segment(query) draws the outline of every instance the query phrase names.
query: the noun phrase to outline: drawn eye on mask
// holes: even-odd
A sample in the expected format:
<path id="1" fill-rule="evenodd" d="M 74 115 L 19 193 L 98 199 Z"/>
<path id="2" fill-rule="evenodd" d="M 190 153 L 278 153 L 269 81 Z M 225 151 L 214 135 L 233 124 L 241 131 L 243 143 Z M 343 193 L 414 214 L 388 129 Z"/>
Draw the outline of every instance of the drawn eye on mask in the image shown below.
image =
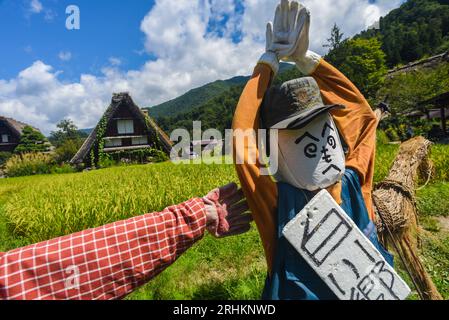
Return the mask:
<path id="1" fill-rule="evenodd" d="M 326 130 L 329 129 L 330 134 L 327 138 L 327 142 L 329 146 L 333 148 L 335 150 L 337 146 L 337 143 L 334 136 L 332 135 L 331 134 L 334 130 L 329 123 L 326 122 L 323 128 L 321 137 L 324 138 L 326 134 Z"/>
<path id="2" fill-rule="evenodd" d="M 317 144 L 312 142 L 312 143 L 307 144 L 304 149 L 304 155 L 308 158 L 312 159 L 317 157 L 317 151 L 318 149 Z M 294 142 L 298 145 L 306 138 L 308 138 L 318 143 L 320 140 L 308 132 L 306 132 Z"/>

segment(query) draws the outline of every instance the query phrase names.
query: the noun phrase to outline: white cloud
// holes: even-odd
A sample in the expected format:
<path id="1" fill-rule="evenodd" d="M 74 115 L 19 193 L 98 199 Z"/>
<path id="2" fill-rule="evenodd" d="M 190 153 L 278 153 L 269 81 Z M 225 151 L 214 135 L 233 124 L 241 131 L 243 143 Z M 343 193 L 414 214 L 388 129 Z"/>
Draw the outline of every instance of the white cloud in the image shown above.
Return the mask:
<path id="1" fill-rule="evenodd" d="M 113 66 L 120 66 L 122 63 L 121 59 L 116 57 L 110 57 L 109 59 L 109 63 Z"/>
<path id="2" fill-rule="evenodd" d="M 70 61 L 72 57 L 72 53 L 69 51 L 62 51 L 60 52 L 59 52 L 58 56 L 60 60 L 65 61 Z"/>
<path id="3" fill-rule="evenodd" d="M 145 50 L 157 59 L 148 61 L 138 70 L 121 71 L 117 67 L 121 61 L 113 56 L 109 60 L 109 67 L 104 68 L 99 76 L 82 74 L 78 82 L 67 83 L 60 80 L 58 71 L 41 61 L 36 61 L 33 65 L 19 73 L 17 77 L 9 80 L 0 80 L 0 114 L 14 117 L 27 122 L 40 128 L 47 133 L 55 128 L 55 123 L 64 118 L 72 118 L 78 126 L 82 128 L 94 126 L 109 103 L 113 92 L 129 91 L 137 104 L 143 107 L 157 104 L 180 95 L 190 89 L 214 80 L 249 74 L 263 51 L 265 27 L 266 22 L 273 19 L 274 9 L 279 0 L 243 0 L 244 14 L 235 15 L 235 4 L 233 0 L 176 0 L 176 5 L 170 0 L 157 0 L 154 6 L 141 23 L 141 30 L 145 35 Z M 311 38 L 311 49 L 323 54 L 322 45 L 326 40 L 334 23 L 338 24 L 346 36 L 350 36 L 371 25 L 382 15 L 399 5 L 402 0 L 381 0 L 371 3 L 367 0 L 303 0 L 312 13 Z M 72 55 L 60 54 L 61 61 Z M 239 42 L 234 41 L 237 33 Z"/>
<path id="4" fill-rule="evenodd" d="M 43 6 L 42 3 L 38 0 L 31 0 L 29 10 L 33 13 L 39 13 L 43 10 Z"/>
<path id="5" fill-rule="evenodd" d="M 54 20 L 57 15 L 57 14 L 54 10 L 44 7 L 41 1 L 39 0 L 31 0 L 27 9 L 26 8 L 25 17 L 28 18 L 34 14 L 41 14 L 42 12 L 45 21 L 50 22 L 54 21 Z"/>

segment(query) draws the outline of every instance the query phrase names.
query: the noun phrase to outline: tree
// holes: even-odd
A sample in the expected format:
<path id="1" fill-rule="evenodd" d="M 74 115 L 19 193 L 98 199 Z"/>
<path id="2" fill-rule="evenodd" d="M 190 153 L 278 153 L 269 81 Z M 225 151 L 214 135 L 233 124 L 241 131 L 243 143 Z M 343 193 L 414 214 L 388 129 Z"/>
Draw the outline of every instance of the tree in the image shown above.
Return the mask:
<path id="1" fill-rule="evenodd" d="M 44 135 L 30 126 L 25 126 L 23 130 L 22 129 L 22 134 L 18 145 L 14 151 L 14 153 L 19 154 L 34 152 L 44 152 L 48 151 L 48 142 Z"/>
<path id="2" fill-rule="evenodd" d="M 53 145 L 57 147 L 61 146 L 68 140 L 81 140 L 87 137 L 87 134 L 80 132 L 76 126 L 71 119 L 65 119 L 60 121 L 57 125 L 58 131 L 52 131 L 49 138 Z"/>
<path id="3" fill-rule="evenodd" d="M 357 37 L 369 38 L 376 37 L 382 39 L 382 48 L 387 56 L 387 65 L 392 68 L 399 64 L 405 64 L 421 58 L 425 55 L 432 55 L 444 52 L 449 46 L 449 2 L 446 0 L 407 0 L 400 7 L 392 11 L 384 17 L 380 19 L 380 29 L 363 31 Z"/>
<path id="4" fill-rule="evenodd" d="M 328 48 L 330 48 L 330 51 L 337 49 L 342 42 L 343 40 L 344 33 L 342 33 L 336 23 L 334 23 L 334 25 L 331 31 L 331 35 L 330 38 L 327 39 L 327 43 L 323 45 L 323 47 Z"/>
<path id="5" fill-rule="evenodd" d="M 380 41 L 376 38 L 367 39 L 357 38 L 342 41 L 336 49 L 330 51 L 326 59 L 350 79 L 367 98 L 374 97 L 378 89 L 382 86 L 387 70 L 385 59 L 385 54 L 382 50 Z"/>
<path id="6" fill-rule="evenodd" d="M 392 116 L 383 121 L 381 125 L 389 135 L 398 135 L 402 140 L 407 138 L 406 131 L 407 127 L 412 127 L 416 135 L 428 136 L 428 138 L 432 138 L 433 127 L 440 128 L 440 121 L 435 119 L 431 120 L 410 117 L 411 113 L 415 111 L 421 111 L 418 108 L 419 103 L 444 93 L 449 89 L 449 64 L 442 64 L 433 69 L 425 68 L 416 70 L 412 72 L 403 72 L 387 78 L 383 86 L 377 93 L 376 102 L 383 101 L 387 96 L 389 105 L 391 109 Z"/>
<path id="7" fill-rule="evenodd" d="M 80 148 L 84 142 L 80 139 L 67 139 L 59 146 L 55 149 L 55 159 L 57 163 L 67 163 L 73 158 Z"/>

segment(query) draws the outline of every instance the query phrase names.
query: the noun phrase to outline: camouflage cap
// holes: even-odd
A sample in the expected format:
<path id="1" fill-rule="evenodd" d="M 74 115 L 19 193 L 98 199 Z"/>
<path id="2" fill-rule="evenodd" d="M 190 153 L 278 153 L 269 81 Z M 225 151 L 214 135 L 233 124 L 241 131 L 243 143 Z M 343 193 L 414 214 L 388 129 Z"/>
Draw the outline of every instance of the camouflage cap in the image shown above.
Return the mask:
<path id="1" fill-rule="evenodd" d="M 342 109 L 346 107 L 339 105 L 324 105 L 318 85 L 315 79 L 311 77 L 304 77 L 288 81 L 279 86 L 275 86 L 269 89 L 264 97 L 261 110 L 261 120 L 264 128 L 279 129 L 298 129 L 304 126 L 323 113 L 336 108 Z"/>

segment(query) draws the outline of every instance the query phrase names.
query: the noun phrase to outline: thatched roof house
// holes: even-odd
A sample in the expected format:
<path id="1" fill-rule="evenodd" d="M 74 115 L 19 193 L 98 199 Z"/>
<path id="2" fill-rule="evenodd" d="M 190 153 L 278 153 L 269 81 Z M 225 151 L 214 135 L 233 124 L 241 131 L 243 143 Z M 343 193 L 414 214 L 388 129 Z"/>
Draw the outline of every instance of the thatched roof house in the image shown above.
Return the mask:
<path id="1" fill-rule="evenodd" d="M 70 162 L 73 164 L 79 164 L 84 163 L 90 165 L 92 161 L 92 154 L 98 158 L 100 152 L 112 154 L 131 152 L 136 150 L 149 148 L 161 150 L 167 154 L 171 152 L 172 143 L 169 138 L 162 129 L 158 127 L 154 120 L 149 117 L 147 113 L 138 107 L 133 101 L 128 93 L 119 93 L 113 95 L 111 103 L 105 112 L 102 118 L 86 140 L 80 149 Z"/>
<path id="2" fill-rule="evenodd" d="M 28 126 L 27 124 L 7 117 L 0 116 L 0 152 L 13 152 L 19 143 L 21 138 L 23 129 Z M 34 127 L 36 131 L 40 131 Z"/>
<path id="3" fill-rule="evenodd" d="M 427 68 L 433 68 L 443 63 L 449 63 L 449 51 L 443 53 L 424 59 L 416 61 L 400 67 L 388 71 L 388 76 L 391 77 L 404 73 L 412 72 L 420 69 Z"/>

